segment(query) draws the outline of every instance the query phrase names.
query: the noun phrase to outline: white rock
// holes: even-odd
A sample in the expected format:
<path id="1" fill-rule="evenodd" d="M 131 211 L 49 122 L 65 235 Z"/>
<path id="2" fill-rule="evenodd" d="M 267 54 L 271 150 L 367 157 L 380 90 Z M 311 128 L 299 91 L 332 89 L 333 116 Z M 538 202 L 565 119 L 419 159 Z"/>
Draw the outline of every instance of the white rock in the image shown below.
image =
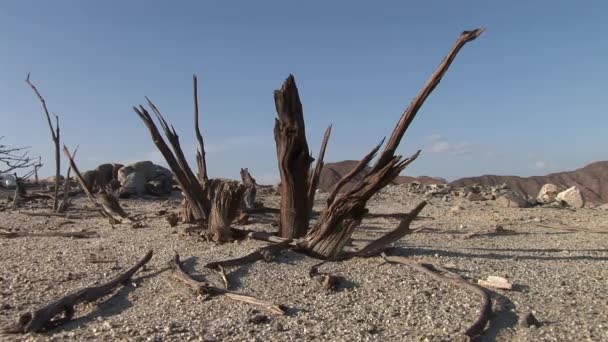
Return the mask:
<path id="1" fill-rule="evenodd" d="M 559 191 L 558 187 L 555 185 L 550 183 L 546 183 L 540 190 L 537 196 L 537 201 L 541 203 L 548 204 L 554 202 Z"/>
<path id="2" fill-rule="evenodd" d="M 585 203 L 581 193 L 579 189 L 575 186 L 567 189 L 561 192 L 556 196 L 556 200 L 562 201 L 572 207 L 577 208 L 582 208 Z"/>

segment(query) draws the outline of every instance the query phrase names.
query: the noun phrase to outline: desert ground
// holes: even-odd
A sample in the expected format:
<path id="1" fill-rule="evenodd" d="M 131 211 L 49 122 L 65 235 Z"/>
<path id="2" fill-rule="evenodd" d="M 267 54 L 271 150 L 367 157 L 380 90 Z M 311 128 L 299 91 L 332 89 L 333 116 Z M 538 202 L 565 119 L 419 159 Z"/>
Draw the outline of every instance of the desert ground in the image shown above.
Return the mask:
<path id="1" fill-rule="evenodd" d="M 10 326 L 22 314 L 83 287 L 101 283 L 132 266 L 151 248 L 154 253 L 152 260 L 125 285 L 97 302 L 77 305 L 74 320 L 43 334 L 0 334 L 0 340 L 13 341 L 103 340 L 144 341 L 457 341 L 460 335 L 479 315 L 480 297 L 451 284 L 440 282 L 408 266 L 388 264 L 380 257 L 325 263 L 319 270 L 343 277 L 335 291 L 326 292 L 308 273 L 319 260 L 291 251 L 282 252 L 273 262 L 262 261 L 226 270 L 230 290 L 287 306 L 287 315 L 273 315 L 258 307 L 221 296 L 205 299 L 174 279 L 168 266 L 175 252 L 179 253 L 189 274 L 202 276 L 221 287 L 222 282 L 218 274 L 203 267 L 207 262 L 238 257 L 264 246 L 264 242 L 252 240 L 217 245 L 197 235 L 195 226 L 184 223 L 170 228 L 165 215 L 180 211 L 181 196 L 176 191 L 170 198 L 121 200 L 124 209 L 144 223 L 139 229 L 127 224 L 112 226 L 95 211 L 84 196 L 76 198 L 66 217 L 28 215 L 32 212 L 49 212 L 48 203 L 31 203 L 12 211 L 9 204 L 0 214 L 0 228 L 11 232 L 94 231 L 99 236 L 85 239 L 58 237 L 0 238 L 0 326 Z M 503 208 L 490 201 L 445 200 L 432 198 L 412 227 L 421 229 L 395 243 L 392 252 L 418 261 L 442 266 L 474 283 L 491 275 L 505 277 L 514 285 L 512 290 L 489 289 L 494 307 L 492 318 L 480 341 L 608 341 L 608 296 L 605 285 L 608 278 L 608 216 L 606 211 L 587 208 Z M 371 214 L 405 213 L 424 198 L 408 191 L 405 186 L 389 186 L 373 197 L 367 205 Z M 387 216 L 375 215 L 364 220 L 352 239 L 355 247 L 396 227 L 398 220 Z M 275 231 L 273 214 L 253 215 L 247 230 Z M 279 197 L 269 191 L 258 197 L 266 206 L 278 208 Z M 523 327 L 517 321 L 529 312 L 541 322 L 540 326 Z M 470 236 L 476 232 L 491 231 L 498 225 L 513 232 L 509 234 Z M 315 209 L 320 210 L 326 194 L 319 193 Z"/>

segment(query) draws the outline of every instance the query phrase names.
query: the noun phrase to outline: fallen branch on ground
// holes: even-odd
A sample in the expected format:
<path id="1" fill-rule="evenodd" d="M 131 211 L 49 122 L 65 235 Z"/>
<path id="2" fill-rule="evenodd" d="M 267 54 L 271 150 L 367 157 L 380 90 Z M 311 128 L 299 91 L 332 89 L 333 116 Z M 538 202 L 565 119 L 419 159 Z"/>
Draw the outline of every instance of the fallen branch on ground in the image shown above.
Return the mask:
<path id="1" fill-rule="evenodd" d="M 227 297 L 233 300 L 245 302 L 254 305 L 259 306 L 273 314 L 280 315 L 284 315 L 285 311 L 284 306 L 274 304 L 274 303 L 259 299 L 253 296 L 245 295 L 230 291 L 214 286 L 210 283 L 198 281 L 194 279 L 183 270 L 180 261 L 179 254 L 176 253 L 171 263 L 173 270 L 172 276 L 178 280 L 184 283 L 196 292 L 200 294 L 209 296 L 222 295 Z"/>
<path id="2" fill-rule="evenodd" d="M 32 237 L 57 237 L 80 238 L 90 238 L 100 236 L 95 232 L 90 231 L 72 232 L 59 232 L 55 231 L 47 232 L 13 232 L 4 230 L 0 230 L 0 238 L 9 238 Z"/>
<path id="3" fill-rule="evenodd" d="M 257 261 L 263 259 L 267 261 L 271 261 L 277 253 L 292 247 L 291 244 L 292 240 L 289 239 L 284 241 L 274 244 L 263 247 L 245 256 L 239 258 L 213 262 L 208 263 L 204 266 L 211 269 L 216 269 L 220 267 L 224 267 L 239 266 Z"/>
<path id="4" fill-rule="evenodd" d="M 466 329 L 463 333 L 470 338 L 480 335 L 483 331 L 489 320 L 492 313 L 492 304 L 489 293 L 483 288 L 467 281 L 461 276 L 449 271 L 444 268 L 425 263 L 420 263 L 414 260 L 398 256 L 387 256 L 383 255 L 384 260 L 390 263 L 394 263 L 406 265 L 411 267 L 430 276 L 436 280 L 443 282 L 448 282 L 463 288 L 478 295 L 482 298 L 482 304 L 480 310 L 480 314 L 476 321 L 471 326 Z"/>
<path id="5" fill-rule="evenodd" d="M 84 302 L 91 302 L 109 294 L 117 287 L 121 284 L 126 285 L 133 275 L 151 259 L 153 254 L 151 249 L 135 266 L 104 284 L 85 288 L 77 291 L 50 303 L 32 312 L 27 312 L 20 316 L 18 323 L 13 327 L 4 330 L 8 333 L 24 333 L 45 331 L 56 327 L 69 321 L 73 318 L 75 311 L 74 306 Z M 62 313 L 65 314 L 63 318 L 53 319 Z"/>

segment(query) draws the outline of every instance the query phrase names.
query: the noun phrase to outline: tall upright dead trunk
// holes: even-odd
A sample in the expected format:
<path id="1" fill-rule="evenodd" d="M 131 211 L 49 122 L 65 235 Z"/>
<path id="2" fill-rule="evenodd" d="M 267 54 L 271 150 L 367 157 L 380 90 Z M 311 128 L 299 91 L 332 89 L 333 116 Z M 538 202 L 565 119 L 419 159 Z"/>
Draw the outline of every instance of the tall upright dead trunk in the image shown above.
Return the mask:
<path id="1" fill-rule="evenodd" d="M 280 191 L 281 197 L 279 227 L 279 236 L 286 238 L 298 238 L 304 236 L 308 230 L 309 222 L 308 197 L 308 173 L 313 160 L 310 155 L 305 133 L 305 127 L 302 106 L 294 77 L 290 74 L 279 90 L 275 90 L 274 95 L 275 105 L 278 116 L 275 120 L 274 134 L 281 180 Z"/>
<path id="2" fill-rule="evenodd" d="M 364 176 L 352 189 L 343 194 L 339 194 L 340 187 L 347 183 L 355 175 L 353 171 L 343 178 L 333 190 L 328 198 L 327 205 L 320 218 L 306 237 L 303 247 L 313 254 L 325 259 L 333 259 L 339 254 L 366 212 L 365 207 L 369 198 L 391 182 L 404 168 L 417 158 L 419 151 L 409 158 L 404 159 L 395 153 L 404 134 L 426 99 L 439 83 L 459 51 L 466 43 L 475 39 L 482 33 L 484 29 L 471 30 L 462 33 L 451 50 L 415 98 L 402 115 L 393 132 L 384 150 L 369 173 Z M 355 167 L 355 171 L 363 169 L 371 160 L 380 147 L 380 144 Z M 425 206 L 421 203 L 411 214 L 416 214 Z M 381 248 L 376 244 L 373 249 Z M 387 242 L 394 239 L 386 239 Z"/>
<path id="3" fill-rule="evenodd" d="M 53 204 L 53 211 L 58 211 L 58 199 L 60 176 L 60 139 L 59 118 L 56 114 L 55 117 L 56 122 L 54 128 L 53 126 L 48 109 L 46 105 L 46 102 L 36 87 L 31 83 L 30 78 L 29 72 L 26 79 L 26 82 L 32 89 L 38 98 L 42 105 L 44 112 L 46 116 L 48 126 L 50 130 L 52 139 L 54 145 L 55 167 L 55 194 Z"/>

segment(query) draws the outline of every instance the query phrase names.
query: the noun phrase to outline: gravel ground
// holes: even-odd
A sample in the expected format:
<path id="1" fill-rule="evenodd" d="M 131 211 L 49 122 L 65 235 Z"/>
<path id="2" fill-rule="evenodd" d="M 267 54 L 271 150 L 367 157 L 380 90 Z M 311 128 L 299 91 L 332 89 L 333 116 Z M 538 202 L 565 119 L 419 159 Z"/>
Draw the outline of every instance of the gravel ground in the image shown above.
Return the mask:
<path id="1" fill-rule="evenodd" d="M 186 233 L 188 224 L 171 228 L 163 217 L 156 215 L 161 210 L 178 212 L 179 198 L 166 200 L 124 200 L 123 204 L 129 213 L 142 215 L 145 225 L 142 229 L 125 225 L 111 226 L 106 220 L 96 217 L 83 197 L 75 200 L 75 208 L 92 218 L 35 217 L 8 210 L 0 211 L 0 227 L 22 231 L 62 231 L 95 230 L 101 237 L 88 239 L 75 239 L 56 237 L 31 237 L 0 240 L 0 327 L 13 323 L 21 313 L 44 304 L 79 288 L 102 282 L 136 263 L 151 248 L 155 256 L 146 267 L 135 275 L 130 284 L 97 302 L 79 305 L 73 321 L 48 333 L 29 335 L 0 335 L 0 340 L 33 341 L 53 340 L 208 341 L 452 341 L 477 318 L 480 297 L 453 286 L 439 282 L 404 265 L 386 265 L 380 258 L 360 259 L 324 264 L 320 270 L 345 277 L 336 292 L 325 293 L 317 282 L 309 278 L 309 269 L 319 261 L 293 252 L 284 252 L 273 263 L 261 262 L 227 270 L 231 290 L 260 297 L 288 307 L 288 315 L 277 317 L 250 305 L 221 297 L 205 300 L 171 278 L 167 266 L 175 251 L 179 252 L 188 273 L 202 275 L 220 285 L 220 277 L 202 267 L 206 262 L 241 256 L 264 245 L 257 241 L 245 241 L 218 246 Z M 398 253 L 420 261 L 441 265 L 474 281 L 493 275 L 506 277 L 516 285 L 512 291 L 492 290 L 495 314 L 481 341 L 608 341 L 608 297 L 605 285 L 608 278 L 608 212 L 591 209 L 576 210 L 541 208 L 517 209 L 496 207 L 494 202 L 449 202 L 433 199 L 413 226 L 426 228 L 395 243 Z M 422 199 L 406 192 L 404 187 L 394 186 L 384 190 L 369 202 L 371 213 L 406 212 Z M 374 239 L 396 226 L 398 220 L 382 217 L 365 220 L 353 238 L 355 245 Z M 517 233 L 512 235 L 463 238 L 467 233 L 493 228 L 498 224 Z M 524 328 L 518 325 L 519 316 L 531 312 L 543 323 L 541 327 Z M 262 216 L 246 228 L 271 231 L 273 216 Z M 270 196 L 262 199 L 268 206 L 277 206 L 278 197 Z M 321 193 L 318 199 L 319 210 L 325 196 Z M 91 255 L 104 262 L 91 262 Z"/>

